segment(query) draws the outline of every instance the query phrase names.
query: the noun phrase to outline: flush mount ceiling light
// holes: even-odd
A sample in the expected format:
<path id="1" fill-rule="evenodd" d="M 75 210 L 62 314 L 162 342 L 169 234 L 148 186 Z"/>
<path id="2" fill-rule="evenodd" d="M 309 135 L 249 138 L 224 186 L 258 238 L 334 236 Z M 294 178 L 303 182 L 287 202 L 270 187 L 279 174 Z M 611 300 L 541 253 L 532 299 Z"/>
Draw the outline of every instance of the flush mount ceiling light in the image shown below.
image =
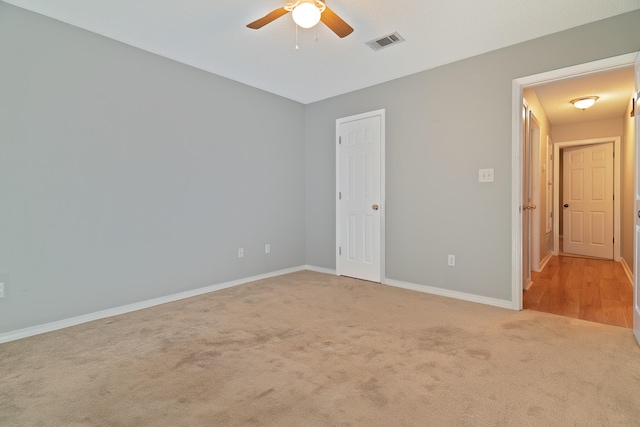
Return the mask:
<path id="1" fill-rule="evenodd" d="M 584 110 L 594 105 L 595 103 L 599 98 L 598 96 L 590 96 L 588 97 L 583 97 L 571 100 L 570 103 L 574 105 L 576 108 Z"/>
<path id="2" fill-rule="evenodd" d="M 291 11 L 294 22 L 299 26 L 303 28 L 311 28 L 319 22 L 321 17 L 321 13 L 325 11 L 326 6 L 322 1 L 316 0 L 303 0 L 288 4 L 284 8 Z"/>

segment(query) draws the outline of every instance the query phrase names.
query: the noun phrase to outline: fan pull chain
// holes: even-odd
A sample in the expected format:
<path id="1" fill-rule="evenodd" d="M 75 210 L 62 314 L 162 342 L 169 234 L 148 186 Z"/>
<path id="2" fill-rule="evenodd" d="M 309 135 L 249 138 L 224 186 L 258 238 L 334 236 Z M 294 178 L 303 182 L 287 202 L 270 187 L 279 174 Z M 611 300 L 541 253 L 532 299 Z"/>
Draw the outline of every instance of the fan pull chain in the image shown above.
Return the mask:
<path id="1" fill-rule="evenodd" d="M 314 41 L 317 42 L 318 42 L 318 25 L 316 25 L 315 28 L 315 36 Z"/>
<path id="2" fill-rule="evenodd" d="M 298 26 L 296 23 L 295 28 L 295 49 L 296 51 L 299 50 L 298 41 Z"/>

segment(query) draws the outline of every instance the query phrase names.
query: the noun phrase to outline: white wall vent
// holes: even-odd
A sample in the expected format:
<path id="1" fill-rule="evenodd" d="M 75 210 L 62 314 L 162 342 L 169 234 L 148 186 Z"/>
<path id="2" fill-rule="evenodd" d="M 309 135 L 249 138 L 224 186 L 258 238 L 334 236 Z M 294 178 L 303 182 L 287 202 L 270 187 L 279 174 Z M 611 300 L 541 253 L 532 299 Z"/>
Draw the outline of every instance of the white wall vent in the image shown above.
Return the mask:
<path id="1" fill-rule="evenodd" d="M 366 43 L 366 45 L 373 49 L 375 51 L 377 51 L 395 44 L 405 41 L 405 39 L 396 32 L 387 35 L 380 38 L 375 39 Z"/>

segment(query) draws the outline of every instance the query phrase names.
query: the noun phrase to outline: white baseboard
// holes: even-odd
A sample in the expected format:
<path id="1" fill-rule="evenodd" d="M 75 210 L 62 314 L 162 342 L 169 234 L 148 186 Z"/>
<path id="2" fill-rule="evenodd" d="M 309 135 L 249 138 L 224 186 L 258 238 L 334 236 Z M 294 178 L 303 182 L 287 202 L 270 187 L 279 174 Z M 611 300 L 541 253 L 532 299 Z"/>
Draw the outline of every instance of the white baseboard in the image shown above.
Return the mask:
<path id="1" fill-rule="evenodd" d="M 214 285 L 209 286 L 143 301 L 70 318 L 25 328 L 0 334 L 0 344 L 77 325 L 139 310 L 204 294 L 228 288 L 251 282 L 300 271 L 312 268 L 306 268 L 309 266 L 298 266 L 267 273 Z"/>
<path id="2" fill-rule="evenodd" d="M 634 280 L 634 275 L 630 268 L 626 262 L 627 261 L 623 258 L 622 257 L 620 261 L 623 268 L 631 285 L 633 286 Z"/>
<path id="3" fill-rule="evenodd" d="M 321 273 L 333 275 L 337 275 L 337 271 L 335 269 L 331 269 L 309 265 L 306 265 L 303 267 L 307 270 Z"/>
<path id="4" fill-rule="evenodd" d="M 553 253 L 548 253 L 545 257 L 540 263 L 538 269 L 537 269 L 533 271 L 540 272 L 541 272 L 546 266 L 548 262 L 549 262 L 553 255 Z"/>
<path id="5" fill-rule="evenodd" d="M 143 301 L 61 320 L 25 328 L 0 334 L 0 344 L 89 322 L 123 314 L 216 291 L 255 281 L 269 278 L 304 270 L 333 275 L 337 274 L 336 270 L 308 265 L 303 265 L 231 281 Z M 502 300 L 433 287 L 409 283 L 386 278 L 384 284 L 401 288 L 494 306 L 511 309 L 511 301 Z"/>
<path id="6" fill-rule="evenodd" d="M 529 278 L 530 279 L 526 279 L 524 284 L 523 285 L 523 290 L 526 291 L 530 289 L 533 284 L 533 281 Z"/>
<path id="7" fill-rule="evenodd" d="M 455 291 L 439 288 L 424 285 L 420 285 L 386 278 L 385 284 L 396 287 L 442 296 L 478 303 L 509 309 L 513 309 L 511 300 L 503 300 Z"/>

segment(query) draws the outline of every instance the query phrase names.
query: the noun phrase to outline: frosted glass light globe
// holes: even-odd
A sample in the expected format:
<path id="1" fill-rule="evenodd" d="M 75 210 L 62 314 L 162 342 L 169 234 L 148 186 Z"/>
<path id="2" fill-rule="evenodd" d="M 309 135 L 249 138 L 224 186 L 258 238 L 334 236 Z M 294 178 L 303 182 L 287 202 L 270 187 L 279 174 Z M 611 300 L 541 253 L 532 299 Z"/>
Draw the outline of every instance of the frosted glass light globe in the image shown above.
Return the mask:
<path id="1" fill-rule="evenodd" d="M 570 101 L 576 108 L 584 110 L 593 106 L 598 98 L 597 96 L 590 96 L 592 97 L 587 97 L 576 99 Z"/>
<path id="2" fill-rule="evenodd" d="M 318 8 L 311 2 L 303 2 L 293 9 L 292 14 L 293 19 L 297 25 L 303 28 L 310 28 L 316 25 L 320 20 L 320 16 L 321 14 Z"/>

